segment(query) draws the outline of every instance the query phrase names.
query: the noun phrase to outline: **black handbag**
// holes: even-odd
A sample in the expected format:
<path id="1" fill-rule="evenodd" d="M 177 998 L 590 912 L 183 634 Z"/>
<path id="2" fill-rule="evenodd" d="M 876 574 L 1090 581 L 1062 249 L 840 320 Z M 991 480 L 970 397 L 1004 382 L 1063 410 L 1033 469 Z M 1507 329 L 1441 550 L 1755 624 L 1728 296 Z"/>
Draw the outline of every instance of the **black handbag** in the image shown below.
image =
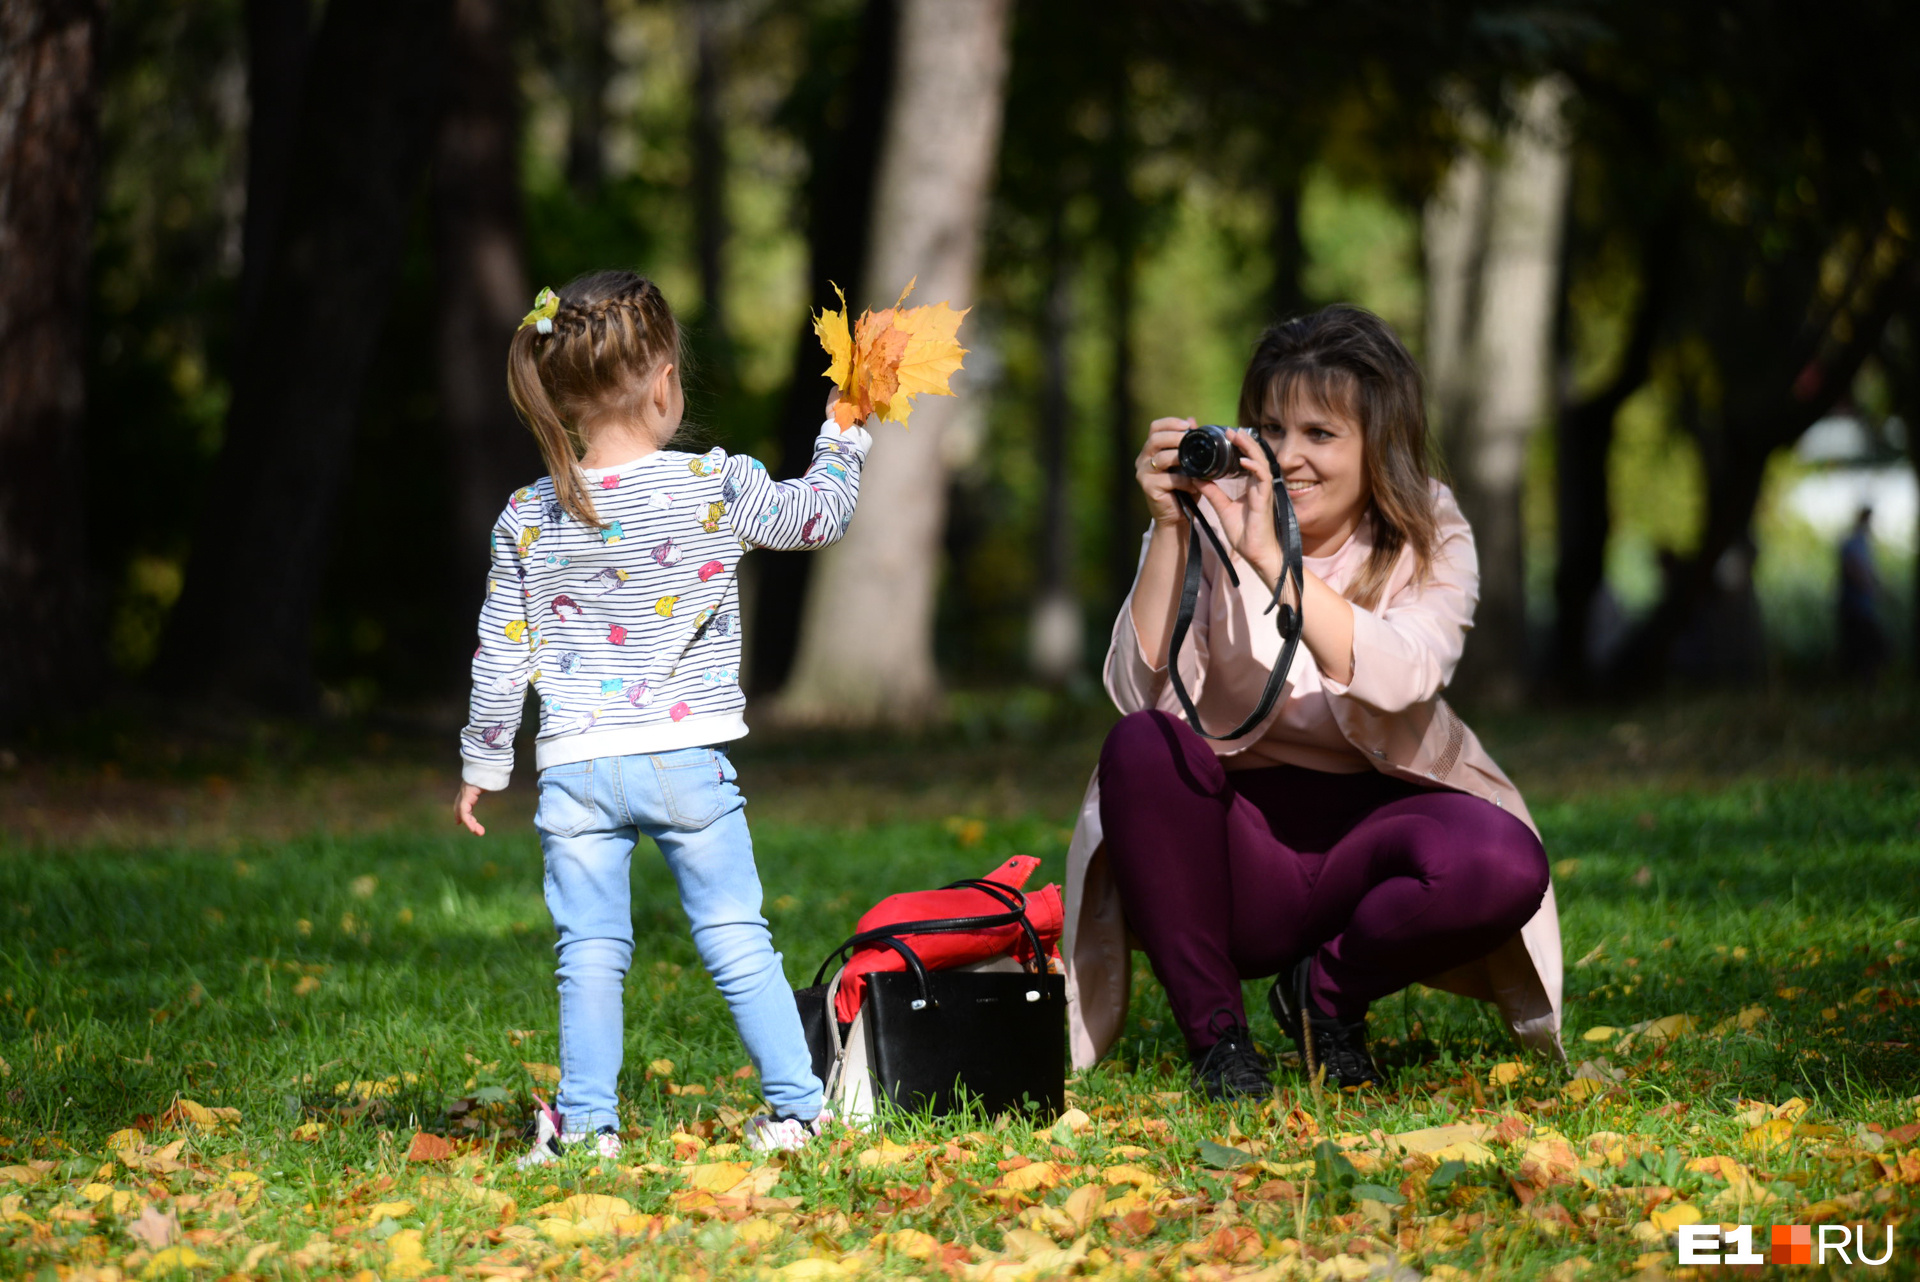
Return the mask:
<path id="1" fill-rule="evenodd" d="M 1025 894 L 995 882 L 967 878 L 942 889 L 977 888 L 1008 906 L 1006 913 L 896 923 L 854 935 L 825 957 L 810 986 L 795 993 L 815 1072 L 826 1085 L 830 1103 L 856 1095 L 861 1084 L 847 1079 L 847 1064 L 868 1075 L 873 1096 L 909 1111 L 953 1112 L 975 1102 L 989 1115 L 1019 1110 L 1050 1120 L 1065 1108 L 1066 998 L 1064 977 L 1048 972 L 1041 942 L 1025 912 Z M 952 969 L 929 971 L 902 935 L 971 932 L 1018 924 L 1026 934 L 1030 955 L 1026 966 L 1017 971 Z M 840 974 L 824 983 L 829 967 L 857 948 L 889 947 L 907 962 L 905 972 L 869 972 L 860 1016 L 851 1026 L 838 1021 L 833 1004 Z"/>

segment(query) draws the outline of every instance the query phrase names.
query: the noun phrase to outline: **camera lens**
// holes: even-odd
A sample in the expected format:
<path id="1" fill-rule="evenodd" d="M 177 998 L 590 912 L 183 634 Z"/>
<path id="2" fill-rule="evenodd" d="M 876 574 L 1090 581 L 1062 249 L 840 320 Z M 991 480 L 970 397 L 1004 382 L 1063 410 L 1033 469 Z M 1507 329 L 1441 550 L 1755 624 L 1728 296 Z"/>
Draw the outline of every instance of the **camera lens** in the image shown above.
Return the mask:
<path id="1" fill-rule="evenodd" d="M 1178 461 L 1173 471 L 1196 479 L 1215 480 L 1228 476 L 1238 469 L 1238 456 L 1229 439 L 1226 428 L 1216 425 L 1202 425 L 1188 430 L 1182 437 L 1178 449 Z"/>

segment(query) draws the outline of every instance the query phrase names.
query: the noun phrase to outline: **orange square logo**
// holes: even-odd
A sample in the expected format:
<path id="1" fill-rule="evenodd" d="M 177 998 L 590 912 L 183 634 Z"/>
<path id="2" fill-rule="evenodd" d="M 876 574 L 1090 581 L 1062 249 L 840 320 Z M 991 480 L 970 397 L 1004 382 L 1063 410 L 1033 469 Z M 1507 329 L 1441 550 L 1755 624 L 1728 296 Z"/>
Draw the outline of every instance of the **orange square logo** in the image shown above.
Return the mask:
<path id="1" fill-rule="evenodd" d="M 1776 1225 L 1771 1228 L 1771 1244 L 1770 1259 L 1773 1264 L 1811 1264 L 1812 1233 L 1809 1225 Z"/>

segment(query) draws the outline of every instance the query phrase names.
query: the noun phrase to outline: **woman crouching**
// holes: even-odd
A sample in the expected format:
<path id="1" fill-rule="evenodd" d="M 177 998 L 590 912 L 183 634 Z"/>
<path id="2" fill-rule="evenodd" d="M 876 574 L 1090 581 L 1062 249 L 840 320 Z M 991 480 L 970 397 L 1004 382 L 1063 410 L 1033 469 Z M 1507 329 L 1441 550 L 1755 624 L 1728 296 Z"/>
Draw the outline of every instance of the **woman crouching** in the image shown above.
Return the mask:
<path id="1" fill-rule="evenodd" d="M 1277 975 L 1267 999 L 1274 1018 L 1331 1086 L 1358 1087 L 1382 1080 L 1365 1041 L 1368 1005 L 1417 981 L 1498 1003 L 1519 1040 L 1557 1056 L 1562 955 L 1546 856 L 1517 790 L 1440 696 L 1460 657 L 1478 593 L 1474 537 L 1448 488 L 1430 476 L 1420 371 L 1390 328 L 1371 313 L 1342 305 L 1274 327 L 1258 343 L 1239 398 L 1241 474 L 1210 483 L 1173 471 L 1189 420 L 1156 419 L 1136 466 L 1153 517 L 1134 587 L 1115 624 L 1104 681 L 1123 718 L 1108 735 L 1069 853 L 1066 951 L 1075 1066 L 1094 1063 L 1119 1034 L 1127 1003 L 1130 943 L 1146 952 L 1193 1058 L 1195 1084 L 1215 1098 L 1267 1093 L 1272 1065 L 1250 1037 L 1240 983 Z M 1269 716 L 1232 741 L 1205 740 L 1185 721 L 1167 672 L 1190 530 L 1175 492 L 1186 491 L 1231 552 L 1238 588 L 1209 550 L 1179 669 L 1204 727 L 1220 733 L 1255 708 L 1282 646 L 1269 606 L 1284 565 L 1273 521 L 1273 468 L 1252 432 L 1265 439 L 1298 517 L 1304 555 L 1302 652 Z"/>

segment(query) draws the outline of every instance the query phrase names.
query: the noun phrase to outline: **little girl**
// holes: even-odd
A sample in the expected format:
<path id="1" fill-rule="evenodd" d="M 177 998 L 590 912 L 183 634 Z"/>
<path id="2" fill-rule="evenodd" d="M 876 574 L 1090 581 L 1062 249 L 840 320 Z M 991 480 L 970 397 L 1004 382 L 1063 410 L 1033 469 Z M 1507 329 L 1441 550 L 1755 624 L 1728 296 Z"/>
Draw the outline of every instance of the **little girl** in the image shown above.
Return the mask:
<path id="1" fill-rule="evenodd" d="M 824 1103 L 791 991 L 771 941 L 741 795 L 723 745 L 744 735 L 738 562 L 749 548 L 814 549 L 839 540 L 851 520 L 869 433 L 824 423 L 804 479 L 776 483 L 757 460 L 715 448 L 698 455 L 666 449 L 683 418 L 678 326 L 657 286 L 630 272 L 599 272 L 540 296 L 511 343 L 507 381 L 514 404 L 535 435 L 551 475 L 513 494 L 493 531 L 493 556 L 472 670 L 471 720 L 462 735 L 463 783 L 456 804 L 459 823 L 483 836 L 472 810 L 481 793 L 507 787 L 526 684 L 540 694 L 537 825 L 545 859 L 545 897 L 557 931 L 561 1079 L 556 1112 L 542 1105 L 530 1166 L 552 1162 L 566 1146 L 585 1143 L 608 1158 L 619 1152 L 616 1082 L 623 1054 L 622 984 L 633 954 L 628 867 L 639 835 L 653 838 L 673 872 L 699 954 L 726 999 L 773 1113 L 749 1121 L 750 1148 L 796 1148 L 821 1131 Z"/>

